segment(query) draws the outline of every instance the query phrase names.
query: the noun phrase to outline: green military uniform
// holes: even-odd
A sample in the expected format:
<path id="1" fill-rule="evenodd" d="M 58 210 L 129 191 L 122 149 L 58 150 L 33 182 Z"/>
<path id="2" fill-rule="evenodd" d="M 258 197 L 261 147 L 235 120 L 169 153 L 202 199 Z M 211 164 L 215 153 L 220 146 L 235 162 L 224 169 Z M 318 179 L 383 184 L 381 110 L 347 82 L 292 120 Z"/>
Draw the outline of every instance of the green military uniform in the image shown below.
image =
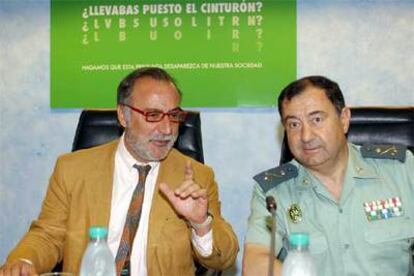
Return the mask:
<path id="1" fill-rule="evenodd" d="M 414 156 L 403 147 L 389 146 L 365 146 L 361 148 L 349 143 L 349 159 L 340 200 L 337 202 L 320 181 L 295 160 L 281 166 L 256 175 L 254 179 L 258 182 L 254 187 L 247 233 L 245 242 L 260 244 L 266 246 L 270 246 L 269 213 L 266 208 L 265 197 L 271 195 L 276 199 L 277 204 L 276 221 L 277 233 L 275 238 L 276 242 L 276 253 L 287 249 L 287 238 L 291 232 L 308 232 L 310 236 L 310 251 L 314 258 L 318 269 L 318 275 L 407 275 L 409 267 L 409 248 L 414 239 Z"/>

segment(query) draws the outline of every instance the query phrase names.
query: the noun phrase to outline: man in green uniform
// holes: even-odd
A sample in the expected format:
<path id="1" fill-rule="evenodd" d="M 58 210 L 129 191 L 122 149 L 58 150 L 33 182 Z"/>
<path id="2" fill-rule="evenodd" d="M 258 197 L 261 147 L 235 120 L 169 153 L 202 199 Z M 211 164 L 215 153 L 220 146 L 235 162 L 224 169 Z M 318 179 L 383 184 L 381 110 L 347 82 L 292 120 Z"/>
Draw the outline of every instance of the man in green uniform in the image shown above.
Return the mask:
<path id="1" fill-rule="evenodd" d="M 287 135 L 289 147 L 295 159 L 288 163 L 256 175 L 246 238 L 243 260 L 243 275 L 266 275 L 268 270 L 271 238 L 268 221 L 270 214 L 266 208 L 265 198 L 272 195 L 277 203 L 276 220 L 275 255 L 284 256 L 288 247 L 288 236 L 293 232 L 306 232 L 310 234 L 310 251 L 315 261 L 319 275 L 407 275 L 409 270 L 410 246 L 414 240 L 414 156 L 402 146 L 390 145 L 377 146 L 371 145 L 360 147 L 347 142 L 346 136 L 350 121 L 350 109 L 346 107 L 341 90 L 335 82 L 320 76 L 311 76 L 293 82 L 283 90 L 278 100 L 278 104 L 282 122 Z M 274 265 L 276 275 L 280 274 L 282 262 L 275 258 Z"/>

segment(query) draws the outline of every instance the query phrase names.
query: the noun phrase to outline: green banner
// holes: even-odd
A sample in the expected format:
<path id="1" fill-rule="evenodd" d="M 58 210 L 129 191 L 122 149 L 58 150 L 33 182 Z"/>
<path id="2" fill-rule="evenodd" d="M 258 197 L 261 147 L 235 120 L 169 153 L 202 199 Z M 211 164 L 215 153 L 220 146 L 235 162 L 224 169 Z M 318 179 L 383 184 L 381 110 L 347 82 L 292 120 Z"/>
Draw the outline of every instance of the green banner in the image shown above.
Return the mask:
<path id="1" fill-rule="evenodd" d="M 183 93 L 183 107 L 258 107 L 273 106 L 278 92 L 289 82 L 296 78 L 296 2 L 272 0 L 264 1 L 110 1 L 89 0 L 77 1 L 51 0 L 51 106 L 58 108 L 113 108 L 116 104 L 116 89 L 121 79 L 131 71 L 141 66 L 158 66 L 167 70 L 177 81 Z"/>

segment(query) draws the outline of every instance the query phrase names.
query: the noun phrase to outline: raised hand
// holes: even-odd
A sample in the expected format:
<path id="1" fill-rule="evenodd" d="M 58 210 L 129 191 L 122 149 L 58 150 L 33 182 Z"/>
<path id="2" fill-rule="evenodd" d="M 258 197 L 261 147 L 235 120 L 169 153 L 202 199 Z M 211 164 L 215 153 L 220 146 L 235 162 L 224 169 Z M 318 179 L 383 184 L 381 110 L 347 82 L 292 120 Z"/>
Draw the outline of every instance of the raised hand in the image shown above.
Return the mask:
<path id="1" fill-rule="evenodd" d="M 174 191 L 170 189 L 168 185 L 164 183 L 160 183 L 160 189 L 162 193 L 166 196 L 177 212 L 184 217 L 190 222 L 195 223 L 202 223 L 207 220 L 208 203 L 208 199 L 207 190 L 199 186 L 194 180 L 194 174 L 192 166 L 190 161 L 187 161 L 185 168 L 185 177 L 183 183 L 176 189 Z"/>

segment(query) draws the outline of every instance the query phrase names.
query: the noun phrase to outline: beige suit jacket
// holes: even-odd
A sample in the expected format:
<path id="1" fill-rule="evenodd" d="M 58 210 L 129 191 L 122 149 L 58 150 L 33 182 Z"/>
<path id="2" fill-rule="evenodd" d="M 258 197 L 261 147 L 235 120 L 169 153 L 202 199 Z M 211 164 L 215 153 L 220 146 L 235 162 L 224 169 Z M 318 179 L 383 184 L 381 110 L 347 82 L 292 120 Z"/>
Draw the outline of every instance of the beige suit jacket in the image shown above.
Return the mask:
<path id="1" fill-rule="evenodd" d="M 155 191 L 150 212 L 147 255 L 147 265 L 148 275 L 194 275 L 194 266 L 193 259 L 210 268 L 222 270 L 229 267 L 234 263 L 238 250 L 238 244 L 237 239 L 231 227 L 221 216 L 217 185 L 214 179 L 213 171 L 208 167 L 184 155 L 173 149 L 161 163 Z M 88 228 L 93 225 L 101 225 L 108 226 L 109 221 L 112 191 L 115 154 L 119 140 L 101 146 L 64 155 L 58 158 L 54 171 L 51 177 L 47 193 L 38 219 L 33 222 L 28 232 L 9 256 L 7 261 L 10 262 L 18 258 L 25 258 L 31 260 L 39 273 L 51 270 L 57 262 L 63 261 L 63 270 L 78 274 L 82 255 L 88 243 Z M 180 218 L 163 195 L 158 190 L 159 183 L 164 182 L 174 188 L 179 186 L 183 182 L 185 164 L 186 160 L 191 160 L 194 171 L 195 181 L 200 185 L 207 188 L 209 197 L 209 209 L 213 216 L 213 254 L 206 258 L 201 257 L 193 248 L 191 242 L 191 230 L 184 219 Z"/>

